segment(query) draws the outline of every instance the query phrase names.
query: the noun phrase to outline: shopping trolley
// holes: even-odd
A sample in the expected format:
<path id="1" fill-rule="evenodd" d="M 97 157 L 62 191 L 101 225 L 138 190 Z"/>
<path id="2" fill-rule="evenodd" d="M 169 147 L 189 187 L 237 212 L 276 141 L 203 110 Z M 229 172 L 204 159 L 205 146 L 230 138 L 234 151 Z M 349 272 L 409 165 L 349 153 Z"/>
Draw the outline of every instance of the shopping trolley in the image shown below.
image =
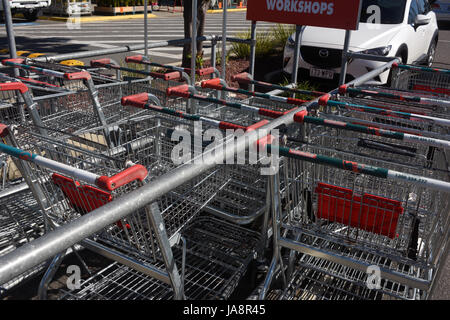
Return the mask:
<path id="1" fill-rule="evenodd" d="M 392 75 L 391 88 L 416 92 L 422 94 L 440 97 L 447 100 L 450 96 L 450 70 L 444 69 L 432 68 L 408 65 L 394 64 L 392 66 Z"/>
<path id="2" fill-rule="evenodd" d="M 266 280 L 266 286 L 271 281 L 275 266 L 280 260 L 280 247 L 285 247 L 312 256 L 334 262 L 354 270 L 365 272 L 369 266 L 374 265 L 381 269 L 381 278 L 401 284 L 405 291 L 412 289 L 422 290 L 426 293 L 433 281 L 433 271 L 439 264 L 447 240 L 449 229 L 449 183 L 422 176 L 422 170 L 409 168 L 406 174 L 403 166 L 390 162 L 381 162 L 374 159 L 354 154 L 350 155 L 332 148 L 326 149 L 317 145 L 305 144 L 298 148 L 277 147 L 280 155 L 287 158 L 279 179 L 275 175 L 270 186 L 274 193 L 273 210 L 275 253 L 270 272 Z M 405 297 L 405 292 L 396 296 Z M 264 145 L 270 150 L 272 145 Z M 267 292 L 263 290 L 262 297 Z"/>
<path id="3" fill-rule="evenodd" d="M 47 139 L 49 145 L 57 145 L 57 157 L 73 164 L 78 163 L 88 168 L 91 164 L 84 164 L 83 160 L 88 156 L 81 156 L 86 153 L 95 159 L 94 152 L 91 148 L 97 148 L 114 157 L 115 161 L 133 159 L 149 168 L 152 176 L 156 177 L 175 167 L 170 155 L 175 144 L 170 138 L 174 128 L 193 128 L 192 123 L 185 124 L 161 118 L 159 119 L 150 114 L 140 114 L 138 118 L 130 118 L 119 124 L 122 129 L 124 144 L 111 148 L 99 142 L 93 143 L 94 139 L 90 138 L 83 140 L 88 149 L 83 151 L 79 144 L 67 143 L 67 141 Z M 175 243 L 182 226 L 188 222 L 226 185 L 232 185 L 230 172 L 235 174 L 237 173 L 222 166 L 220 170 L 214 170 L 195 180 L 162 197 L 154 206 L 161 208 L 161 214 L 159 209 L 153 209 L 155 215 L 161 215 L 164 220 L 165 227 L 164 231 L 169 239 L 163 252 L 170 251 L 170 243 Z M 161 253 L 156 251 L 149 228 L 152 224 L 148 213 L 145 210 L 121 222 L 99 238 L 102 242 L 101 250 L 110 252 L 112 247 L 124 254 L 141 260 L 154 261 Z M 58 216 L 64 220 L 72 219 L 71 213 L 76 216 L 77 212 L 67 210 L 56 210 L 52 217 Z M 85 134 L 101 136 L 101 130 L 95 128 L 83 133 Z M 40 149 L 36 154 L 54 154 L 48 148 Z M 33 139 L 28 137 L 17 144 L 22 145 L 30 144 Z M 42 144 L 44 137 L 29 132 L 28 134 L 38 138 Z M 79 143 L 80 136 L 71 138 Z M 37 142 L 33 147 L 43 148 Z M 90 244 L 89 248 L 95 247 L 98 243 Z M 138 148 L 130 149 L 133 144 Z M 155 271 L 151 270 L 150 274 L 155 275 Z M 23 133 L 18 137 L 26 137 Z M 54 189 L 50 194 L 57 193 Z M 70 136 L 66 133 L 63 137 Z M 40 173 L 41 177 L 46 175 Z M 125 236 L 130 233 L 130 237 Z M 157 278 L 161 279 L 161 274 Z"/>
<path id="4" fill-rule="evenodd" d="M 260 166 L 256 165 L 228 165 L 229 180 L 204 209 L 206 211 L 239 224 L 248 224 L 265 212 L 266 199 L 264 178 L 259 177 Z M 242 121 L 238 124 L 225 121 L 215 118 L 204 116 L 200 114 L 192 114 L 169 108 L 155 105 L 148 103 L 148 94 L 143 93 L 122 98 L 122 104 L 126 106 L 133 106 L 141 109 L 153 111 L 156 114 L 163 114 L 175 119 L 180 118 L 190 121 L 195 129 L 195 124 L 201 124 L 206 126 L 198 133 L 203 141 L 201 147 L 202 151 L 212 146 L 214 141 L 210 139 L 206 134 L 209 128 L 215 128 L 220 129 L 227 137 L 227 130 L 232 130 L 231 137 L 236 133 L 234 130 L 238 130 L 242 133 L 250 130 L 254 130 L 267 123 L 267 119 L 260 122 L 252 122 L 251 118 L 244 118 L 242 114 L 237 113 L 230 117 L 236 120 L 238 119 Z M 202 110 L 211 115 L 212 112 L 206 112 L 206 106 Z M 193 138 L 192 143 L 197 143 Z M 214 110 L 215 106 L 209 106 Z M 250 159 L 247 153 L 246 159 Z M 231 108 L 231 112 L 235 111 Z"/>

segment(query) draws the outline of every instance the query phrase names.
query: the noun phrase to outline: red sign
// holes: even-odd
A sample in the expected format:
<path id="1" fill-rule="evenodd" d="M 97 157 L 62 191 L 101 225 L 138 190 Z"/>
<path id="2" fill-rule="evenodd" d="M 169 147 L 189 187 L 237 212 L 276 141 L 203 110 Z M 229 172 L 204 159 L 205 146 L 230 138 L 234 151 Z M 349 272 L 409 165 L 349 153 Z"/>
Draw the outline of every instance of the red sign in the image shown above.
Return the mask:
<path id="1" fill-rule="evenodd" d="M 248 0 L 247 7 L 247 20 L 258 21 L 264 21 L 288 24 L 334 28 L 350 30 L 357 30 L 359 22 L 361 0 L 325 0 L 311 1 L 289 0 Z"/>

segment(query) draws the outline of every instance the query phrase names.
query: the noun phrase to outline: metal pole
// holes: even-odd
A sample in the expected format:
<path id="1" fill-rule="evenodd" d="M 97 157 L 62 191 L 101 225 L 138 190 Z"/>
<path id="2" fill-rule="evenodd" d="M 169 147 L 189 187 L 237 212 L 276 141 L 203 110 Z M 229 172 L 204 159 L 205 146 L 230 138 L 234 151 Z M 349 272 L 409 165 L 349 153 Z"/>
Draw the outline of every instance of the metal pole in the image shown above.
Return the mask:
<path id="1" fill-rule="evenodd" d="M 256 52 L 256 29 L 257 23 L 256 21 L 252 21 L 251 28 L 251 36 L 250 53 L 250 57 L 249 72 L 253 79 L 254 77 L 255 62 Z M 254 84 L 251 84 L 249 89 L 251 90 L 249 91 L 254 91 Z"/>
<path id="2" fill-rule="evenodd" d="M 291 75 L 291 83 L 295 84 L 297 83 L 298 73 L 298 65 L 300 50 L 300 34 L 301 28 L 302 26 L 297 25 L 296 27 L 295 38 L 294 57 L 292 74 Z"/>
<path id="3" fill-rule="evenodd" d="M 195 87 L 195 74 L 197 46 L 197 8 L 198 0 L 192 0 L 192 28 L 191 49 L 191 82 Z"/>
<path id="4" fill-rule="evenodd" d="M 5 17 L 5 25 L 8 37 L 8 41 L 10 56 L 12 58 L 17 58 L 16 45 L 14 32 L 13 28 L 13 24 L 11 12 L 10 7 L 9 0 L 2 0 L 3 6 L 3 10 Z M 14 76 L 17 77 L 19 76 L 19 71 L 17 68 L 13 68 Z"/>
<path id="5" fill-rule="evenodd" d="M 65 54 L 61 54 L 52 56 L 43 56 L 31 60 L 38 62 L 56 62 L 69 59 L 77 59 L 93 57 L 104 55 L 108 55 L 112 54 L 144 50 L 146 46 L 143 44 L 136 45 L 124 46 L 118 47 L 105 49 L 91 50 Z M 191 41 L 191 39 L 186 39 L 178 39 L 163 41 L 156 42 L 148 44 L 148 49 L 170 46 L 181 45 L 187 43 Z M 203 36 L 196 39 L 199 41 L 208 41 L 212 40 L 216 36 L 209 35 L 207 36 Z"/>
<path id="6" fill-rule="evenodd" d="M 148 9 L 148 0 L 145 0 L 144 3 L 144 55 L 146 58 L 150 58 L 148 56 L 148 19 L 147 21 L 148 15 L 147 11 Z M 146 65 L 146 71 L 149 71 L 149 67 L 150 66 Z"/>
<path id="7" fill-rule="evenodd" d="M 223 0 L 223 15 L 222 36 L 222 59 L 221 63 L 222 69 L 222 79 L 225 80 L 226 78 L 226 47 L 227 27 L 227 18 L 228 0 Z"/>
<path id="8" fill-rule="evenodd" d="M 347 71 L 348 59 L 347 55 L 350 41 L 351 35 L 351 30 L 346 30 L 345 37 L 344 46 L 342 54 L 342 61 L 341 66 L 342 64 L 340 76 L 339 85 L 343 85 L 345 82 L 346 75 Z"/>

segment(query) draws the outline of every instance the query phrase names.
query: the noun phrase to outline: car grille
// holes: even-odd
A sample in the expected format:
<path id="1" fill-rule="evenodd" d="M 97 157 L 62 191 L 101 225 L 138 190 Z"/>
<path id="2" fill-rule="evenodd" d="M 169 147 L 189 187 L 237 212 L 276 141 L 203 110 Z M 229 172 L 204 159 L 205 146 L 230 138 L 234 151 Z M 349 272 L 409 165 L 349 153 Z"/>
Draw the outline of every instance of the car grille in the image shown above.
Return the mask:
<path id="1" fill-rule="evenodd" d="M 302 46 L 300 50 L 301 55 L 304 61 L 315 66 L 323 68 L 337 68 L 341 66 L 342 56 L 342 50 L 325 48 L 317 47 L 306 46 Z M 327 56 L 324 55 L 325 51 L 329 51 Z M 321 56 L 321 50 L 323 50 Z"/>

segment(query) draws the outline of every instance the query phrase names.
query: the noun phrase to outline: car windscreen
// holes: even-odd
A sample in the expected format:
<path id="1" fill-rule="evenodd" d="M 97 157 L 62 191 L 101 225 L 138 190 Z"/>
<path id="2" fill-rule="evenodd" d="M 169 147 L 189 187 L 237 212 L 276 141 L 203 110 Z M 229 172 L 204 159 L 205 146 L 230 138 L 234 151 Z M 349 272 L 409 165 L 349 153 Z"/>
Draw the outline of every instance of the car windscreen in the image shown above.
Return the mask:
<path id="1" fill-rule="evenodd" d="M 398 24 L 403 22 L 406 3 L 406 0 L 363 0 L 362 4 L 360 22 L 365 23 Z"/>

